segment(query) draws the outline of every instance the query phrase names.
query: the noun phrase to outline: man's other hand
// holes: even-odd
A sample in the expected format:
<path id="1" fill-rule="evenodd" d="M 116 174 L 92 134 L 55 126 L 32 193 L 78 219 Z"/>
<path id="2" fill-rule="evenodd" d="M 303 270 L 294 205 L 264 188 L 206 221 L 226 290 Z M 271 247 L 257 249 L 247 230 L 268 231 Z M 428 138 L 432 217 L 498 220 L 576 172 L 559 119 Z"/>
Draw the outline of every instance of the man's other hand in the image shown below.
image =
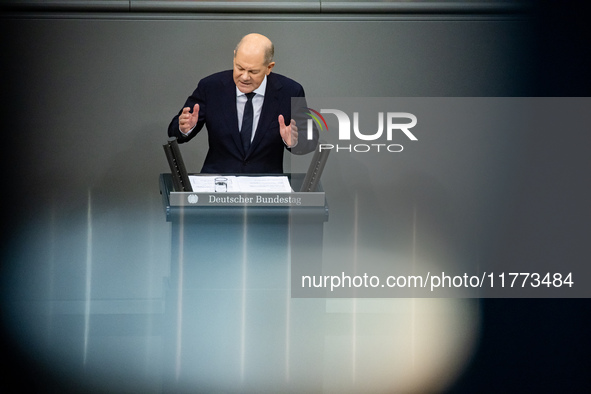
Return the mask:
<path id="1" fill-rule="evenodd" d="M 198 118 L 199 106 L 198 104 L 195 104 L 192 114 L 190 111 L 190 107 L 183 108 L 182 112 L 179 117 L 179 128 L 182 133 L 186 134 L 196 126 Z"/>
<path id="2" fill-rule="evenodd" d="M 297 143 L 298 139 L 298 131 L 295 120 L 291 119 L 290 124 L 286 126 L 283 115 L 279 115 L 278 119 L 281 137 L 289 149 L 290 148 L 295 147 Z"/>

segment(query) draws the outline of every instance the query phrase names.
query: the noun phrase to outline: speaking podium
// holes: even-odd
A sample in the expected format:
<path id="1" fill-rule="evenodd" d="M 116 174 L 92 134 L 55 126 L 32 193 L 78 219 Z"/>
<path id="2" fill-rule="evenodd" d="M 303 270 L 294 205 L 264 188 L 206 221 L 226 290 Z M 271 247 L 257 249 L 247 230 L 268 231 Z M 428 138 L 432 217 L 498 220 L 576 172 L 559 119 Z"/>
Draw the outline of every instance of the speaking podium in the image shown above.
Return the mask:
<path id="1" fill-rule="evenodd" d="M 176 191 L 171 174 L 160 174 L 160 189 L 167 221 L 171 223 L 171 264 L 166 286 L 164 359 L 166 374 L 164 385 L 172 391 L 201 390 L 236 392 L 316 391 L 322 389 L 322 369 L 317 366 L 322 360 L 324 343 L 324 301 L 320 298 L 292 298 L 291 292 L 301 280 L 301 275 L 321 275 L 323 225 L 328 219 L 328 208 L 323 190 L 319 182 L 312 191 L 285 193 L 197 193 L 189 191 Z M 289 174 L 288 178 L 293 190 L 300 190 L 306 174 Z M 312 288 L 305 297 L 315 297 Z"/>

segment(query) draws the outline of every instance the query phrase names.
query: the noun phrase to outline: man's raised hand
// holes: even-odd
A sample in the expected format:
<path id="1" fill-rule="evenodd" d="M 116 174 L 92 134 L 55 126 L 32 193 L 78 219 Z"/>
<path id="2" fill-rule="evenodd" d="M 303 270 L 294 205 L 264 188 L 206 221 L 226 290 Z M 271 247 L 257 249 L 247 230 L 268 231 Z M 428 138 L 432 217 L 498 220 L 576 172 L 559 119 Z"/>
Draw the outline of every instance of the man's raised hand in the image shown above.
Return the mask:
<path id="1" fill-rule="evenodd" d="M 286 126 L 283 115 L 279 115 L 278 119 L 280 131 L 281 136 L 286 145 L 290 148 L 294 147 L 297 143 L 298 139 L 298 131 L 295 120 L 291 119 L 290 124 Z"/>
<path id="2" fill-rule="evenodd" d="M 198 104 L 195 104 L 192 114 L 190 111 L 190 107 L 183 108 L 182 112 L 179 117 L 179 127 L 180 131 L 186 134 L 196 126 L 198 118 L 199 106 Z"/>

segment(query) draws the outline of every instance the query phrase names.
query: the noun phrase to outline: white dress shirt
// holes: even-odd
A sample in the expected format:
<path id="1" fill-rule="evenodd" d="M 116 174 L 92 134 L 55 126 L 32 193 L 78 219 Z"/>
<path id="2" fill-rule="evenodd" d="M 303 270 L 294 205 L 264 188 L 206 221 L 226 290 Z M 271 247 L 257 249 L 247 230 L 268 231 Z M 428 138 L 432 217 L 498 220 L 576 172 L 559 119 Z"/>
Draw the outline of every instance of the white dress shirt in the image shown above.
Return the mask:
<path id="1" fill-rule="evenodd" d="M 254 138 L 262 110 L 267 81 L 266 75 L 261 84 L 258 88 L 253 91 L 256 95 L 252 98 L 253 112 L 253 120 L 251 142 Z M 239 129 L 242 130 L 242 122 L 244 111 L 245 105 L 247 101 L 246 93 L 242 93 L 236 86 L 236 100 L 237 110 L 239 125 Z"/>

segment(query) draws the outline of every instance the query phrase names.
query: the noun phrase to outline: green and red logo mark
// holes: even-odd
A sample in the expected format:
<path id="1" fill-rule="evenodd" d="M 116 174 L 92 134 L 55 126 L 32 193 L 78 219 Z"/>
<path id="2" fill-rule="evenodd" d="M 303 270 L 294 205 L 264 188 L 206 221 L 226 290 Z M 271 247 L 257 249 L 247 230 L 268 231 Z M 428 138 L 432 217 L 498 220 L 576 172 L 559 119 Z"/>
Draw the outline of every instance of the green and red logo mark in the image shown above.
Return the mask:
<path id="1" fill-rule="evenodd" d="M 328 127 L 326 121 L 322 115 L 317 111 L 311 108 L 306 108 L 311 111 L 306 114 L 310 116 L 310 118 L 311 116 L 318 126 L 320 130 L 324 130 L 325 127 L 328 132 Z M 320 119 L 321 120 L 323 121 L 321 123 Z M 324 123 L 324 128 L 323 126 Z"/>

